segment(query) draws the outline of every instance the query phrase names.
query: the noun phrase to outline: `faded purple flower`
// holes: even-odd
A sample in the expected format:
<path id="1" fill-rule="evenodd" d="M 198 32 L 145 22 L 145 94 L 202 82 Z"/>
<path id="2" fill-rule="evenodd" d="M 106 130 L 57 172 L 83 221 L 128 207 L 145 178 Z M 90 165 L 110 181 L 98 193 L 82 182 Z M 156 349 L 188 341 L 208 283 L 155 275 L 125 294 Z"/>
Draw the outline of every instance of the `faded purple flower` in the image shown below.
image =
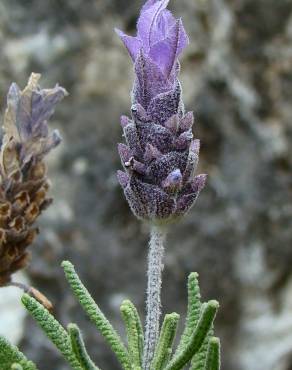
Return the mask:
<path id="1" fill-rule="evenodd" d="M 45 155 L 60 143 L 60 136 L 56 130 L 49 132 L 48 121 L 54 111 L 56 104 L 67 94 L 65 89 L 57 85 L 52 89 L 42 89 L 38 86 L 39 74 L 32 74 L 26 87 L 22 91 L 14 82 L 10 87 L 7 98 L 7 107 L 4 118 L 3 127 L 3 135 L 1 139 L 0 162 L 0 287 L 9 282 L 13 273 L 27 265 L 30 255 L 27 249 L 33 242 L 38 232 L 35 222 L 40 213 L 50 205 L 52 199 L 47 197 L 49 188 L 49 183 L 46 172 Z"/>
<path id="2" fill-rule="evenodd" d="M 48 126 L 48 121 L 54 112 L 56 104 L 68 94 L 65 89 L 57 85 L 52 89 L 40 89 L 38 82 L 41 75 L 33 73 L 30 78 L 28 84 L 22 92 L 17 84 L 13 83 L 10 87 L 7 97 L 7 108 L 5 116 L 4 127 L 5 134 L 4 139 L 9 140 L 12 138 L 20 147 L 20 157 L 25 163 L 33 156 L 41 158 L 60 143 L 61 139 L 58 130 L 49 131 Z"/>
<path id="3" fill-rule="evenodd" d="M 176 20 L 167 7 L 169 0 L 148 0 L 143 7 L 137 25 L 137 36 L 128 36 L 121 31 L 116 30 L 127 49 L 134 63 L 135 79 L 132 94 L 132 119 L 125 116 L 120 117 L 127 145 L 119 144 L 119 152 L 125 172 L 118 171 L 118 178 L 133 212 L 139 218 L 159 222 L 178 218 L 187 212 L 194 203 L 200 191 L 204 187 L 206 175 L 195 176 L 199 153 L 199 140 L 194 139 L 192 134 L 193 116 L 192 112 L 185 113 L 181 95 L 181 88 L 178 76 L 180 68 L 178 58 L 181 53 L 188 43 L 188 37 L 184 29 L 181 19 Z"/>

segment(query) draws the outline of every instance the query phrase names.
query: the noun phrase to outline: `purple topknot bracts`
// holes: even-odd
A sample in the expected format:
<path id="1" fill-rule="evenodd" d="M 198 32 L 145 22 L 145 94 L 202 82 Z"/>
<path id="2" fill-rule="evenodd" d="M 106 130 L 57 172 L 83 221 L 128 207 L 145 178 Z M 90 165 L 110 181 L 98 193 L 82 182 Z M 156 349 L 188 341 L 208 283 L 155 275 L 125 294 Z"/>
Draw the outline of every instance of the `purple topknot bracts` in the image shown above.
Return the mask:
<path id="1" fill-rule="evenodd" d="M 173 220 L 185 214 L 194 203 L 205 183 L 206 175 L 194 176 L 199 156 L 199 140 L 193 138 L 192 130 L 193 120 L 193 113 L 189 112 L 185 114 L 182 100 L 180 83 L 178 79 L 179 69 L 179 56 L 188 43 L 188 39 L 181 20 L 176 20 L 167 8 L 169 0 L 148 0 L 143 7 L 137 25 L 137 37 L 129 36 L 118 30 L 116 31 L 125 45 L 134 63 L 135 79 L 132 95 L 132 119 L 122 115 L 121 121 L 127 145 L 119 144 L 118 149 L 125 172 L 118 170 L 118 179 L 124 190 L 125 195 L 134 214 L 139 218 L 159 222 Z"/>

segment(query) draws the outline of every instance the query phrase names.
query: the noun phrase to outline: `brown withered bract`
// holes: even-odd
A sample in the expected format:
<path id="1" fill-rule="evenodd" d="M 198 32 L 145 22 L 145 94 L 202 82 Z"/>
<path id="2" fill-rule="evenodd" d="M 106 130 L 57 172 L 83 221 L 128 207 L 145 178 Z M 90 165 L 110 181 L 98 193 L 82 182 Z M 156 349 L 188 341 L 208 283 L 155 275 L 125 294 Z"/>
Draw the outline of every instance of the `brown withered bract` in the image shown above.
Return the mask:
<path id="1" fill-rule="evenodd" d="M 27 249 L 33 242 L 38 232 L 35 222 L 39 215 L 52 201 L 47 195 L 50 186 L 47 177 L 47 171 L 44 157 L 48 152 L 59 144 L 61 140 L 59 134 L 56 130 L 49 132 L 47 121 L 54 112 L 55 105 L 67 94 L 65 89 L 57 85 L 52 89 L 40 89 L 38 82 L 40 75 L 32 74 L 27 85 L 22 92 L 14 82 L 10 87 L 7 98 L 7 107 L 4 118 L 2 139 L 0 155 L 0 286 L 7 284 L 11 279 L 11 275 L 16 271 L 26 266 L 29 260 L 29 253 Z"/>
<path id="2" fill-rule="evenodd" d="M 50 300 L 38 290 L 36 288 L 32 287 L 30 287 L 27 291 L 27 293 L 33 297 L 40 303 L 48 310 L 51 312 L 53 311 L 53 305 Z"/>

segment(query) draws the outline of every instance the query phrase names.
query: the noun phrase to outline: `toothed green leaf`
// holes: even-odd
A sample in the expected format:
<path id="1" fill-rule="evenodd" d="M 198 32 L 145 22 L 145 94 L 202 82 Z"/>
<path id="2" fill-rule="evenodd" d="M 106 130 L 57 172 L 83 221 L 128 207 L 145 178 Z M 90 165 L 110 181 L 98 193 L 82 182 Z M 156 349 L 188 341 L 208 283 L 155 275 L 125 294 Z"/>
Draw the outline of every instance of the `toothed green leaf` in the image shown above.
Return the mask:
<path id="1" fill-rule="evenodd" d="M 131 370 L 131 365 L 128 352 L 121 340 L 119 336 L 115 330 L 104 315 L 95 302 L 88 291 L 83 284 L 76 273 L 73 265 L 69 261 L 65 261 L 61 264 L 64 269 L 66 278 L 69 283 L 71 287 L 73 292 L 79 301 L 84 310 L 113 350 L 121 364 L 125 370 Z"/>
<path id="2" fill-rule="evenodd" d="M 201 308 L 202 304 L 200 300 L 201 298 L 199 285 L 198 280 L 198 275 L 196 272 L 192 272 L 188 278 L 188 300 L 187 313 L 185 325 L 184 330 L 177 348 L 175 354 L 176 356 L 182 350 L 189 341 L 192 334 L 199 320 L 200 316 Z"/>
<path id="3" fill-rule="evenodd" d="M 214 332 L 213 323 L 208 333 L 205 338 L 201 347 L 198 352 L 194 355 L 191 361 L 191 365 L 190 370 L 204 370 L 208 351 L 209 343 L 209 341 L 212 336 Z M 205 304 L 205 302 L 202 306 L 202 309 Z"/>
<path id="4" fill-rule="evenodd" d="M 134 315 L 138 334 L 139 342 L 139 348 L 140 358 L 142 362 L 143 355 L 144 339 L 144 335 L 142 323 L 137 310 L 135 306 L 130 300 L 126 300 L 126 301 L 128 305 L 131 309 Z"/>
<path id="5" fill-rule="evenodd" d="M 48 310 L 32 297 L 25 293 L 22 297 L 22 302 L 25 307 L 37 322 L 43 330 L 47 336 L 55 345 L 59 350 L 74 370 L 83 370 L 79 363 L 73 351 L 69 335 L 59 322 L 48 312 Z"/>
<path id="6" fill-rule="evenodd" d="M 83 341 L 81 333 L 77 325 L 75 324 L 69 324 L 67 328 L 70 338 L 72 347 L 77 359 L 82 367 L 83 370 L 100 370 L 93 362 L 90 358 L 86 350 L 85 345 Z"/>
<path id="7" fill-rule="evenodd" d="M 209 343 L 208 352 L 205 366 L 204 370 L 220 370 L 220 342 L 219 338 L 215 337 L 211 337 L 213 338 L 210 338 Z"/>
<path id="8" fill-rule="evenodd" d="M 37 370 L 36 366 L 33 362 L 28 360 L 25 356 L 16 346 L 12 345 L 9 341 L 4 338 L 0 336 L 0 360 L 1 370 L 11 370 L 12 368 L 16 370 L 15 365 L 21 366 L 22 370 Z"/>
<path id="9" fill-rule="evenodd" d="M 132 366 L 137 369 L 141 369 L 142 363 L 142 359 L 140 356 L 141 351 L 140 346 L 140 342 L 139 333 L 138 329 L 139 323 L 137 323 L 137 318 L 135 313 L 133 309 L 133 304 L 128 300 L 124 300 L 120 308 L 121 313 L 123 320 L 125 324 L 127 334 L 128 346 L 129 355 Z"/>
<path id="10" fill-rule="evenodd" d="M 174 340 L 179 319 L 180 316 L 176 313 L 167 314 L 164 319 L 161 330 L 157 347 L 155 352 L 153 361 L 151 365 L 151 370 L 162 370 L 167 363 L 171 355 L 172 349 L 172 345 Z"/>
<path id="11" fill-rule="evenodd" d="M 184 365 L 186 365 L 200 348 L 205 338 L 209 331 L 214 319 L 219 305 L 217 301 L 209 301 L 206 305 L 202 312 L 199 320 L 197 325 L 192 334 L 189 341 L 181 351 L 176 355 L 173 358 L 170 362 L 166 367 L 165 370 L 178 370 L 182 369 Z"/>

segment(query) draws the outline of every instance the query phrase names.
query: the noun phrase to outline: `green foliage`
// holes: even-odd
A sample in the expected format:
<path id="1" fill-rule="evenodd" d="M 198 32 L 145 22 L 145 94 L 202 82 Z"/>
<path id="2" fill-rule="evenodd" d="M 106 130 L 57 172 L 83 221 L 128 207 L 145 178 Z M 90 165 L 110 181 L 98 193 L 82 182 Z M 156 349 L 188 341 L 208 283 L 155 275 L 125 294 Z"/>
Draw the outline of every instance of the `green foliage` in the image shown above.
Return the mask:
<path id="1" fill-rule="evenodd" d="M 83 370 L 79 363 L 73 351 L 70 338 L 67 332 L 62 326 L 48 311 L 48 310 L 32 297 L 25 293 L 22 297 L 22 302 L 25 307 L 32 316 L 37 322 L 43 330 L 47 336 L 55 345 L 59 350 L 74 370 Z"/>
<path id="2" fill-rule="evenodd" d="M 86 350 L 82 337 L 81 333 L 77 325 L 75 324 L 69 324 L 67 328 L 70 338 L 73 351 L 83 369 L 86 370 L 100 370 L 92 361 L 89 356 Z"/>
<path id="3" fill-rule="evenodd" d="M 209 345 L 209 341 L 212 336 L 214 331 L 213 329 L 213 325 L 212 325 L 209 331 L 204 340 L 202 345 L 197 353 L 192 358 L 190 370 L 205 370 L 205 367 L 206 361 Z"/>
<path id="4" fill-rule="evenodd" d="M 144 334 L 142 324 L 137 310 L 133 303 L 129 300 L 125 300 L 124 303 L 128 304 L 127 305 L 131 310 L 134 317 L 136 327 L 138 335 L 138 339 L 139 353 L 140 359 L 142 363 L 143 356 L 144 340 Z"/>
<path id="5" fill-rule="evenodd" d="M 27 359 L 24 355 L 24 354 L 20 352 L 16 346 L 14 346 L 10 343 L 4 338 L 0 336 L 0 360 L 1 370 L 37 370 L 37 368 L 35 364 Z"/>
<path id="6" fill-rule="evenodd" d="M 151 366 L 151 370 L 162 370 L 167 363 L 171 355 L 172 351 L 172 345 L 174 340 L 179 319 L 180 316 L 176 313 L 175 313 L 165 315 L 164 321 L 162 326 L 158 343 Z"/>
<path id="7" fill-rule="evenodd" d="M 172 359 L 165 369 L 168 370 L 179 370 L 183 368 L 187 364 L 200 348 L 204 340 L 210 329 L 215 317 L 219 305 L 217 301 L 209 301 L 203 309 L 199 320 L 191 335 L 189 340 L 186 344 L 184 348 Z"/>
<path id="8" fill-rule="evenodd" d="M 23 370 L 23 367 L 18 363 L 14 363 L 13 365 L 12 363 L 11 370 Z"/>
<path id="9" fill-rule="evenodd" d="M 136 370 L 141 369 L 141 365 L 142 359 L 141 354 L 141 350 L 140 346 L 141 344 L 139 335 L 140 335 L 139 331 L 141 330 L 141 324 L 139 318 L 136 313 L 133 304 L 128 300 L 124 300 L 120 308 L 121 314 L 126 328 L 128 344 L 128 349 L 130 360 L 132 365 Z"/>
<path id="10" fill-rule="evenodd" d="M 179 344 L 176 351 L 176 354 L 180 352 L 185 346 L 189 341 L 192 334 L 193 330 L 196 326 L 200 317 L 202 303 L 201 302 L 201 298 L 199 285 L 198 280 L 198 274 L 195 272 L 191 272 L 188 278 L 188 286 L 187 284 L 188 292 L 188 301 L 186 321 L 184 330 Z"/>
<path id="11" fill-rule="evenodd" d="M 132 368 L 130 361 L 129 354 L 117 333 L 95 302 L 88 291 L 82 283 L 75 271 L 74 267 L 69 261 L 65 261 L 61 264 L 64 269 L 66 278 L 71 287 L 73 292 L 80 303 L 84 310 L 111 347 L 113 351 L 116 355 L 122 366 L 126 370 L 131 370 Z"/>
<path id="12" fill-rule="evenodd" d="M 176 353 L 176 355 L 183 349 L 190 339 L 192 333 L 198 322 L 203 308 L 205 304 L 202 304 L 201 299 L 200 289 L 198 279 L 198 275 L 196 272 L 192 272 L 188 278 L 188 304 L 186 320 L 185 327 L 179 344 Z M 212 325 L 202 344 L 200 348 L 194 355 L 191 362 L 190 370 L 204 370 L 205 366 L 208 348 L 209 340 L 213 333 L 213 325 Z"/>
<path id="13" fill-rule="evenodd" d="M 183 370 L 187 365 L 189 370 L 220 370 L 220 344 L 219 339 L 213 336 L 213 323 L 219 304 L 215 301 L 210 301 L 202 304 L 200 300 L 200 292 L 197 273 L 191 273 L 188 280 L 188 306 L 184 330 L 176 350 L 172 353 L 179 317 L 176 313 L 166 314 L 160 332 L 159 338 L 151 365 L 151 370 Z M 126 328 L 128 349 L 122 342 L 118 334 L 96 304 L 80 280 L 71 263 L 63 262 L 66 277 L 74 293 L 84 310 L 111 347 L 124 370 L 143 370 L 143 345 L 144 339 L 143 328 L 136 308 L 130 300 L 123 301 L 120 310 Z M 51 313 L 34 298 L 27 294 L 23 294 L 22 301 L 25 307 L 38 323 L 48 337 L 60 351 L 73 370 L 100 370 L 89 357 L 79 329 L 76 324 L 68 324 L 67 332 Z M 0 370 L 37 370 L 36 366 L 30 361 L 14 346 L 5 339 L 0 337 Z"/>
<path id="14" fill-rule="evenodd" d="M 215 337 L 212 337 L 209 341 L 209 345 L 206 363 L 205 368 L 205 370 L 220 370 L 220 342 L 219 338 Z"/>

